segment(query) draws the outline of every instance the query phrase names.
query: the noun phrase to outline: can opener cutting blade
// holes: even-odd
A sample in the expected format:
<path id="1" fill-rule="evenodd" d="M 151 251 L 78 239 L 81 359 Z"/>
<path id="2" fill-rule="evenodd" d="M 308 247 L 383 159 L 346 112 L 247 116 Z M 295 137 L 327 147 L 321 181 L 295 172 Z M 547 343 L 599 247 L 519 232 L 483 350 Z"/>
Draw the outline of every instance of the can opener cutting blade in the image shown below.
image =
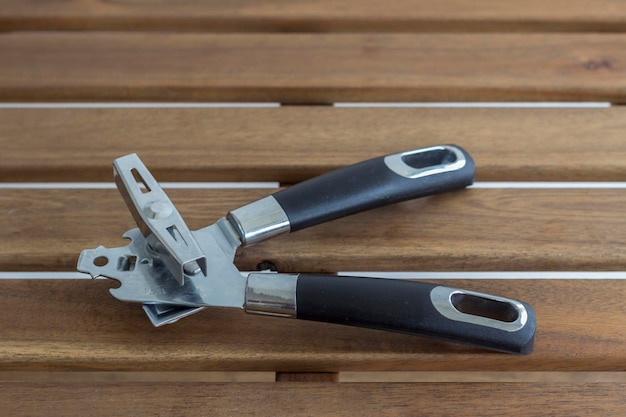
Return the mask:
<path id="1" fill-rule="evenodd" d="M 532 351 L 535 332 L 535 315 L 531 306 L 523 302 L 493 295 L 428 283 L 386 279 L 264 272 L 243 274 L 232 264 L 238 247 L 259 243 L 279 234 L 292 232 L 341 217 L 385 205 L 465 187 L 472 184 L 475 171 L 474 162 L 466 151 L 455 145 L 440 145 L 375 158 L 313 178 L 233 210 L 210 226 L 194 231 L 189 229 L 169 198 L 135 153 L 117 159 L 113 162 L 115 182 L 138 226 L 122 235 L 131 242 L 125 247 L 85 249 L 80 253 L 77 270 L 88 273 L 94 278 L 101 276 L 119 281 L 122 285 L 109 291 L 118 300 L 141 303 L 154 326 L 171 323 L 208 307 L 234 307 L 250 313 L 335 323 L 434 337 L 500 351 L 526 354 Z"/>

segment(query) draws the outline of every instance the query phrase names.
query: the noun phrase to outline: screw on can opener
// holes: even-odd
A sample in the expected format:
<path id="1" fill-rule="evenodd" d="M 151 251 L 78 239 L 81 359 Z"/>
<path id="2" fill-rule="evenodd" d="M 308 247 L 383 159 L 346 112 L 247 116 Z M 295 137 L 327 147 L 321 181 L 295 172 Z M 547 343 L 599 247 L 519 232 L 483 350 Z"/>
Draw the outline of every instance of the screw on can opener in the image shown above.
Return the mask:
<path id="1" fill-rule="evenodd" d="M 354 213 L 397 202 L 466 187 L 474 181 L 474 161 L 467 152 L 455 145 L 441 145 L 379 157 L 328 173 L 290 187 L 231 211 L 212 225 L 195 231 L 190 230 L 170 200 L 136 154 L 131 154 L 114 160 L 115 182 L 138 226 L 123 235 L 131 241 L 126 247 L 86 249 L 81 252 L 77 269 L 94 277 L 102 276 L 120 281 L 121 287 L 109 290 L 119 300 L 140 303 L 155 326 L 171 323 L 208 307 L 230 307 L 242 309 L 249 313 L 344 324 L 434 337 L 500 351 L 526 354 L 532 351 L 535 332 L 535 315 L 531 306 L 522 302 L 498 296 L 427 283 L 388 279 L 276 273 L 241 273 L 232 262 L 239 247 L 259 243 L 279 234 L 292 232 Z"/>

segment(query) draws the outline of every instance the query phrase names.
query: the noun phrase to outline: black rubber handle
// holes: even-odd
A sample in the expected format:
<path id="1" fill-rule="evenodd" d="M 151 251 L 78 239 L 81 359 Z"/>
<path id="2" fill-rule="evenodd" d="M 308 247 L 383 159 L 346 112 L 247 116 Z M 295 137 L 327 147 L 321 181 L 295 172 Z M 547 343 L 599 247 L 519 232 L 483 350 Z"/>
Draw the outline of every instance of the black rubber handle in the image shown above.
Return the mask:
<path id="1" fill-rule="evenodd" d="M 362 278 L 299 274 L 296 288 L 296 304 L 297 318 L 428 336 L 510 353 L 527 354 L 532 351 L 535 332 L 535 313 L 530 305 L 515 300 L 427 283 L 375 278 Z"/>
<path id="2" fill-rule="evenodd" d="M 473 183 L 475 171 L 474 162 L 467 152 L 455 145 L 441 145 L 375 158 L 313 178 L 273 194 L 289 219 L 291 232 L 362 211 L 402 201 L 465 187 Z"/>

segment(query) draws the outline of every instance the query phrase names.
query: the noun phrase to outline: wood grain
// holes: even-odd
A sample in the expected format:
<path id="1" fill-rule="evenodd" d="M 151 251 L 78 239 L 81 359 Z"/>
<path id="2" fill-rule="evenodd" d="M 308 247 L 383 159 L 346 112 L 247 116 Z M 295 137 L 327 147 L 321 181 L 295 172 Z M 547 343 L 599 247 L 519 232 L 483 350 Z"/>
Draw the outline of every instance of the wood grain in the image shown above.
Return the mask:
<path id="1" fill-rule="evenodd" d="M 477 165 L 477 179 L 481 181 L 623 181 L 626 168 L 626 142 L 622 139 L 626 126 L 626 109 L 619 107 L 604 109 L 345 109 L 339 108 L 289 106 L 271 109 L 0 109 L 0 181 L 112 181 L 112 159 L 136 151 L 160 181 L 276 181 L 294 183 L 336 168 L 388 153 L 445 143 L 456 143 L 469 150 Z"/>
<path id="2" fill-rule="evenodd" d="M 626 35 L 619 34 L 220 34 L 142 33 L 31 33 L 16 32 L 0 36 L 0 48 L 3 58 L 0 67 L 0 101 L 89 101 L 108 100 L 131 101 L 264 101 L 288 103 L 327 103 L 339 101 L 500 101 L 548 100 L 625 102 L 626 95 Z"/>
<path id="3" fill-rule="evenodd" d="M 106 290 L 117 285 L 110 281 L 100 280 L 1 280 L 0 299 L 4 311 L 0 318 L 0 368 L 7 371 L 254 371 L 299 372 L 390 371 L 626 371 L 626 327 L 623 322 L 626 280 L 454 280 L 438 281 L 445 285 L 501 295 L 530 302 L 537 313 L 537 332 L 534 352 L 527 356 L 505 354 L 414 336 L 353 327 L 305 321 L 247 315 L 238 310 L 216 308 L 204 311 L 162 328 L 152 327 L 139 305 L 117 301 Z"/>
<path id="4" fill-rule="evenodd" d="M 333 372 L 277 372 L 275 377 L 276 382 L 339 382 L 339 373 Z"/>
<path id="5" fill-rule="evenodd" d="M 529 357 L 508 355 L 411 336 L 326 324 L 248 316 L 237 310 L 213 309 L 159 329 L 151 327 L 139 306 L 117 302 L 105 291 L 116 284 L 105 280 L 0 280 L 0 369 L 15 380 L 0 380 L 0 406 L 6 415 L 276 415 L 363 415 L 364 409 L 373 415 L 488 415 L 558 416 L 585 415 L 624 416 L 626 409 L 624 378 L 583 380 L 574 377 L 606 371 L 622 377 L 625 372 L 624 280 L 540 280 L 450 280 L 443 283 L 530 301 L 538 315 L 537 348 Z M 280 1 L 180 2 L 0 0 L 0 61 L 0 101 L 276 101 L 289 104 L 325 104 L 335 101 L 506 101 L 541 100 L 626 102 L 626 35 L 597 32 L 626 32 L 626 7 L 618 0 L 528 1 L 401 0 L 385 6 L 370 0 L 284 2 Z M 455 142 L 468 147 L 477 160 L 480 180 L 624 180 L 623 110 L 342 110 L 319 108 L 291 108 L 272 110 L 0 110 L 0 181 L 109 181 L 112 158 L 138 150 L 162 181 L 281 181 L 288 184 L 371 156 L 438 143 Z M 625 270 L 623 193 L 619 190 L 474 190 L 402 204 L 341 220 L 239 252 L 236 262 L 244 270 L 270 263 L 282 271 L 391 270 Z M 99 244 L 120 245 L 119 233 L 134 225 L 115 190 L 21 190 L 0 190 L 0 270 L 73 270 L 79 250 Z M 179 191 L 169 192 L 192 228 L 204 226 L 234 207 L 267 194 L 267 190 Z M 430 371 L 432 380 L 455 371 L 494 373 L 502 379 L 497 383 L 335 383 L 339 371 Z M 242 379 L 275 373 L 280 383 L 211 383 L 207 372 L 235 381 Z M 543 381 L 502 382 L 533 371 L 554 376 Z M 179 376 L 156 382 L 153 376 L 174 371 Z M 26 33 L 44 30 L 113 32 Z M 273 34 L 230 34 L 216 32 L 282 32 Z M 42 383 L 34 375 L 47 375 L 63 371 Z M 202 375 L 189 381 L 180 376 L 197 371 Z M 352 32 L 347 34 L 315 34 L 309 32 Z"/>
<path id="6" fill-rule="evenodd" d="M 477 0 L 470 3 L 462 0 L 403 0 L 386 3 L 383 8 L 376 0 L 350 0 L 339 2 L 327 0 L 289 2 L 281 0 L 265 1 L 184 1 L 170 2 L 163 0 L 146 2 L 128 1 L 89 1 L 1 0 L 0 5 L 0 30 L 165 30 L 188 31 L 240 31 L 316 32 L 339 31 L 496 31 L 623 31 L 626 27 L 626 7 L 618 0 L 564 0 L 547 2 L 540 0 L 532 0 L 521 3 L 509 0 Z"/>
<path id="7" fill-rule="evenodd" d="M 376 415 L 396 416 L 419 415 L 439 416 L 464 415 L 496 416 L 511 415 L 526 417 L 546 415 L 568 417 L 575 415 L 595 415 L 622 417 L 626 409 L 624 405 L 626 384 L 419 384 L 332 384 L 324 383 L 224 384 L 183 383 L 169 384 L 128 383 L 114 384 L 69 384 L 62 386 L 47 384 L 3 383 L 0 387 L 0 394 L 5 411 L 12 416 L 62 416 L 66 417 L 92 415 L 202 415 L 239 416 L 275 416 L 279 410 L 281 415 L 331 415 L 335 416 Z"/>
<path id="8" fill-rule="evenodd" d="M 626 383 L 626 372 L 619 372 L 601 371 L 597 372 L 575 371 L 519 371 L 515 372 L 499 371 L 471 371 L 427 372 L 419 371 L 389 372 L 348 371 L 340 373 L 340 382 L 380 382 L 395 383 L 399 382 L 460 383 L 488 383 L 492 382 L 537 383 L 596 383 L 609 382 Z M 190 378 L 187 382 L 201 381 L 202 373 L 179 372 L 155 372 L 151 380 L 149 372 L 128 372 L 122 373 L 90 372 L 73 373 L 67 372 L 51 372 L 15 371 L 3 375 L 16 375 L 12 378 L 0 375 L 0 380 L 49 382 L 62 380 L 65 375 L 71 375 L 80 381 L 81 375 L 85 375 L 84 380 L 92 382 L 104 381 L 108 382 L 119 381 L 160 381 L 164 382 L 169 380 L 183 382 L 185 374 Z M 237 375 L 243 374 L 241 379 L 222 380 L 205 378 L 209 381 L 216 382 L 246 382 L 243 377 L 255 377 L 260 379 L 258 375 L 266 375 L 260 372 L 247 373 L 243 372 L 210 372 L 206 374 L 220 376 L 232 374 Z M 130 375 L 125 378 L 117 375 Z M 143 380 L 137 377 L 146 375 Z M 257 379 L 249 382 L 262 382 Z M 198 373 L 197 379 L 191 379 Z M 167 378 L 172 375 L 171 379 Z"/>
<path id="9" fill-rule="evenodd" d="M 154 383 L 184 383 L 201 382 L 205 383 L 260 382 L 275 382 L 278 375 L 303 375 L 299 382 L 386 383 L 548 383 L 572 383 L 576 384 L 605 383 L 626 383 L 626 372 L 612 371 L 344 371 L 339 374 L 339 381 L 334 378 L 328 378 L 336 373 L 316 372 L 286 373 L 282 372 L 260 371 L 109 371 L 64 371 L 54 370 L 48 371 L 25 370 L 21 371 L 0 371 L 0 383 L 7 382 L 55 383 L 59 384 L 72 383 L 126 383 L 131 382 Z M 317 377 L 317 380 L 302 381 L 309 377 Z"/>
<path id="10" fill-rule="evenodd" d="M 623 190 L 582 189 L 556 190 L 470 189 L 411 201 L 363 213 L 287 235 L 239 251 L 235 263 L 243 270 L 255 270 L 260 263 L 271 263 L 283 272 L 329 272 L 359 270 L 370 271 L 463 271 L 626 270 L 626 252 L 619 249 L 626 239 L 623 211 Z M 101 245 L 110 247 L 127 245 L 120 235 L 127 230 L 136 227 L 118 192 L 111 190 L 2 190 L 0 197 L 0 229 L 4 233 L 0 243 L 0 270 L 74 270 L 80 250 Z M 268 194 L 270 190 L 183 190 L 167 191 L 192 230 L 207 226 L 232 209 Z"/>

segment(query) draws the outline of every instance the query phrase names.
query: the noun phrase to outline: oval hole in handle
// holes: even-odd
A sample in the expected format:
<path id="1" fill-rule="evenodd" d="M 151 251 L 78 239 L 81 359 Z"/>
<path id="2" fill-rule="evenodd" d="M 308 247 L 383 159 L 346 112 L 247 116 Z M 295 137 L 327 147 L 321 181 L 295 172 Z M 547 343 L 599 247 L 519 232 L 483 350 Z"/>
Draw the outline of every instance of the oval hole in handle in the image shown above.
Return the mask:
<path id="1" fill-rule="evenodd" d="M 406 178 L 415 179 L 442 173 L 460 170 L 466 165 L 466 157 L 460 149 L 454 146 L 446 145 L 442 145 L 385 156 L 384 161 L 388 168 L 397 174 Z"/>
<path id="2" fill-rule="evenodd" d="M 450 301 L 455 308 L 462 313 L 478 316 L 509 323 L 516 321 L 519 317 L 518 311 L 513 305 L 509 303 L 460 292 L 456 292 L 451 295 Z"/>
<path id="3" fill-rule="evenodd" d="M 528 313 L 523 304 L 515 300 L 483 293 L 442 286 L 437 286 L 431 290 L 430 296 L 432 304 L 438 312 L 448 319 L 460 322 L 464 322 L 511 332 L 517 331 L 523 328 L 528 320 Z"/>
<path id="4" fill-rule="evenodd" d="M 416 169 L 431 168 L 434 166 L 451 164 L 457 161 L 458 159 L 457 155 L 449 149 L 442 147 L 434 147 L 425 152 L 418 152 L 414 153 L 408 152 L 402 154 L 401 158 L 404 163 Z"/>

